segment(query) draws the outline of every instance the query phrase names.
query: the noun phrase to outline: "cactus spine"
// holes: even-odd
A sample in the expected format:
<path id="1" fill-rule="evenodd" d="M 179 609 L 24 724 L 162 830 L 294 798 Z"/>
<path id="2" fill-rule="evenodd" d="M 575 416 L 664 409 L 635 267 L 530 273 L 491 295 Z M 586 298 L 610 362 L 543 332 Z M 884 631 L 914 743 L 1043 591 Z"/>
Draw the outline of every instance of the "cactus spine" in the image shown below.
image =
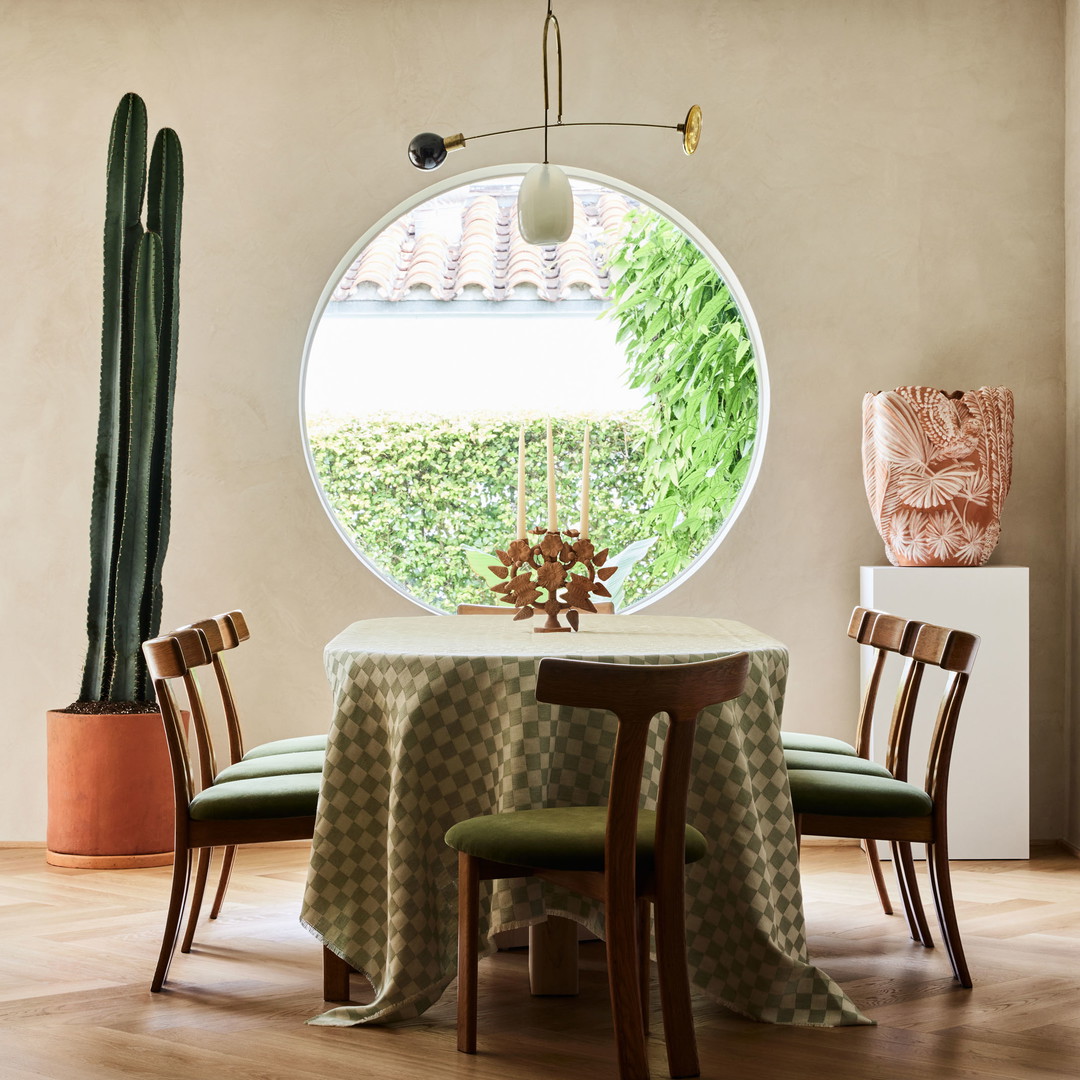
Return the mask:
<path id="1" fill-rule="evenodd" d="M 137 94 L 126 94 L 114 115 L 109 151 L 104 246 L 104 295 L 100 405 L 91 523 L 91 577 L 88 610 L 88 648 L 80 700 L 96 702 L 150 701 L 154 697 L 141 652 L 141 641 L 158 634 L 161 611 L 161 571 L 169 535 L 171 439 L 178 323 L 178 289 L 183 172 L 181 146 L 174 130 L 162 128 L 156 136 L 146 177 L 147 122 L 145 105 Z M 146 228 L 141 221 L 144 198 L 147 204 Z"/>

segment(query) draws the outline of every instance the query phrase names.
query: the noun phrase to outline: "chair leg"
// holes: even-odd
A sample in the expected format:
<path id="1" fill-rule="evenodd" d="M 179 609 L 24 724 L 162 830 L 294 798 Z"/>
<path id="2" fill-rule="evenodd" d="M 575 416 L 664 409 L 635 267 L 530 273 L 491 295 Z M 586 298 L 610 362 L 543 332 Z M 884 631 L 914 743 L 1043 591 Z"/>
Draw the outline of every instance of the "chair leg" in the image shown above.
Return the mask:
<path id="1" fill-rule="evenodd" d="M 159 992 L 164 984 L 175 948 L 192 865 L 192 853 L 190 848 L 177 844 L 174 854 L 172 880 L 169 903 L 166 915 L 165 926 L 156 969 L 151 984 L 151 992 Z"/>
<path id="2" fill-rule="evenodd" d="M 934 947 L 933 939 L 930 931 L 920 893 L 910 842 L 892 842 L 892 849 L 911 939 L 928 948 Z"/>
<path id="3" fill-rule="evenodd" d="M 225 848 L 220 872 L 219 881 L 209 918 L 213 920 L 218 917 L 229 883 L 236 853 L 236 845 L 230 845 Z"/>
<path id="4" fill-rule="evenodd" d="M 651 964 L 650 954 L 651 924 L 651 902 L 646 898 L 642 897 L 637 900 L 637 910 L 636 914 L 638 938 L 637 942 L 639 993 L 641 1004 L 642 1028 L 645 1035 L 649 1035 L 650 1025 L 650 986 Z"/>
<path id="5" fill-rule="evenodd" d="M 476 1051 L 479 896 L 479 872 L 477 860 L 465 853 L 458 852 L 458 983 L 457 1048 L 459 1052 L 472 1054 Z"/>
<path id="6" fill-rule="evenodd" d="M 871 875 L 875 885 L 884 915 L 890 915 L 894 913 L 884 879 L 876 841 L 867 839 L 860 842 L 866 856 Z"/>
<path id="7" fill-rule="evenodd" d="M 961 941 L 951 886 L 951 878 L 946 844 L 943 840 L 927 846 L 927 860 L 937 913 L 944 941 L 954 972 L 954 976 L 963 988 L 971 989 L 972 983 Z"/>
<path id="8" fill-rule="evenodd" d="M 681 880 L 675 889 L 666 888 L 663 895 L 658 893 L 654 910 L 657 962 L 665 1039 L 670 1075 L 675 1078 L 698 1076 L 700 1072 L 693 1018 L 687 962 L 683 888 Z"/>
<path id="9" fill-rule="evenodd" d="M 213 853 L 213 848 L 200 848 L 197 852 L 194 884 L 192 890 L 186 929 L 182 939 L 180 951 L 185 954 L 190 953 L 196 927 L 200 912 L 210 865 Z"/>
<path id="10" fill-rule="evenodd" d="M 620 1080 L 648 1080 L 649 1074 L 645 1035 L 642 1024 L 642 1006 L 639 987 L 640 967 L 638 956 L 638 910 L 636 902 L 625 906 L 610 902 L 605 904 L 606 949 L 609 985 Z"/>
<path id="11" fill-rule="evenodd" d="M 899 844 L 895 842 L 891 845 L 893 857 L 893 864 L 906 920 L 912 940 L 921 940 L 917 935 L 916 926 L 908 884 L 905 875 L 905 869 L 899 851 Z"/>

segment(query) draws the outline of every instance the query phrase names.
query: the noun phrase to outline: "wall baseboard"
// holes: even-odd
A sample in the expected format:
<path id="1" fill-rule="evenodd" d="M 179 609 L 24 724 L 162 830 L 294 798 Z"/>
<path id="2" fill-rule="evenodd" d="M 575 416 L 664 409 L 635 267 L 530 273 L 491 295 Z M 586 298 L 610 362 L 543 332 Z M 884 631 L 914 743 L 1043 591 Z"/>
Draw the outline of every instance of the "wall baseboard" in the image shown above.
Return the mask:
<path id="1" fill-rule="evenodd" d="M 1075 858 L 1080 859 L 1080 847 L 1065 839 L 1061 839 L 1052 843 L 1056 846 L 1062 849 Z"/>

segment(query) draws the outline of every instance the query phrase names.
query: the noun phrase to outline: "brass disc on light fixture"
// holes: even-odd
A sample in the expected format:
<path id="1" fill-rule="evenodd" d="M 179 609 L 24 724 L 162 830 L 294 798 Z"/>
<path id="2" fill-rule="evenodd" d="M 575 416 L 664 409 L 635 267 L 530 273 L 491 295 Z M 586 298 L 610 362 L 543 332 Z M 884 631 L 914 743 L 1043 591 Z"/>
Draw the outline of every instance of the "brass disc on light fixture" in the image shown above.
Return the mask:
<path id="1" fill-rule="evenodd" d="M 702 120 L 702 112 L 700 106 L 694 103 L 688 111 L 685 121 L 680 127 L 683 133 L 683 148 L 686 155 L 692 155 L 697 148 L 700 139 Z"/>

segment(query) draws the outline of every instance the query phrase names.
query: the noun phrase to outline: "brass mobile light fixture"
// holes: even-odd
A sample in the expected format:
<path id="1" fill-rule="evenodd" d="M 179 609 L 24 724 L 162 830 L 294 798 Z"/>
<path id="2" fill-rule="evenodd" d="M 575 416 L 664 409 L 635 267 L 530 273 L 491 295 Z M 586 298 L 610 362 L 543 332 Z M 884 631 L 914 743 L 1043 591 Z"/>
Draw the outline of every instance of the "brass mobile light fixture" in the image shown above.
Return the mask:
<path id="1" fill-rule="evenodd" d="M 542 36 L 544 123 L 468 136 L 459 133 L 443 137 L 431 132 L 419 133 L 409 144 L 408 153 L 411 163 L 420 170 L 433 170 L 441 165 L 450 151 L 463 149 L 470 140 L 505 134 L 544 129 L 544 161 L 530 169 L 523 179 L 518 196 L 519 229 L 526 242 L 536 245 L 550 245 L 564 242 L 570 235 L 573 223 L 573 201 L 569 181 L 564 171 L 548 161 L 548 137 L 550 127 L 615 126 L 662 128 L 681 132 L 683 152 L 689 156 L 695 152 L 700 139 L 702 116 L 699 105 L 691 106 L 682 124 L 671 125 L 618 122 L 584 122 L 564 123 L 563 118 L 562 72 L 562 49 L 559 25 L 549 0 Z M 551 28 L 555 30 L 556 66 L 558 89 L 558 109 L 554 126 L 549 123 L 550 105 L 548 41 Z"/>

